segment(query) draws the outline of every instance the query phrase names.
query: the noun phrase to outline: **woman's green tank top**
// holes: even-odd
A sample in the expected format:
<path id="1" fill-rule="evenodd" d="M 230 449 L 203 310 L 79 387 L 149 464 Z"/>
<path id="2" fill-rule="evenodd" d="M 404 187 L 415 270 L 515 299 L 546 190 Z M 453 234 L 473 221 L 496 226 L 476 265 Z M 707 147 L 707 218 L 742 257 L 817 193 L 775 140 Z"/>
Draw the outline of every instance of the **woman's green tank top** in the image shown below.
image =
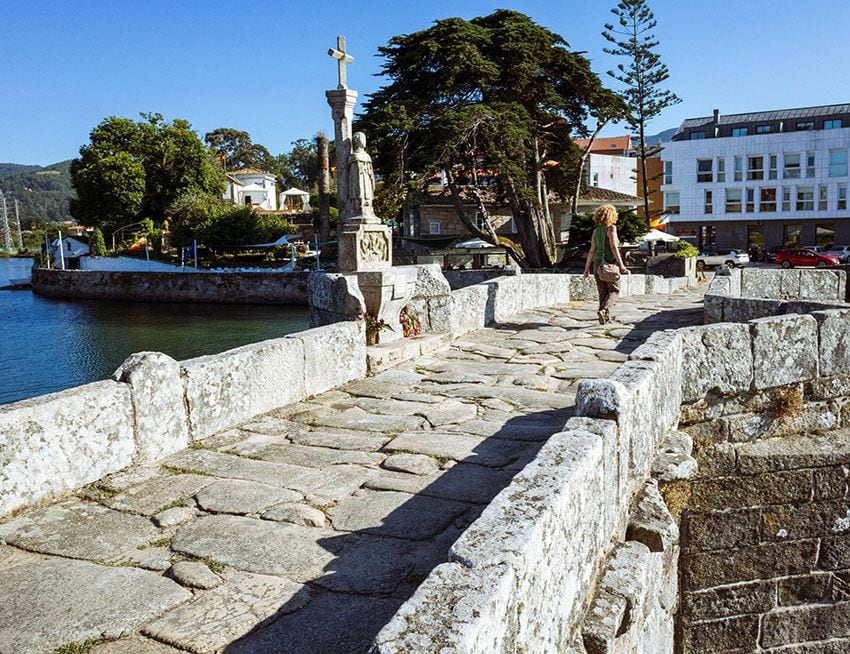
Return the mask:
<path id="1" fill-rule="evenodd" d="M 594 258 L 596 260 L 601 260 L 610 263 L 614 263 L 614 258 L 608 238 L 606 238 L 606 231 L 607 225 L 599 225 L 595 228 L 594 237 L 596 248 Z"/>

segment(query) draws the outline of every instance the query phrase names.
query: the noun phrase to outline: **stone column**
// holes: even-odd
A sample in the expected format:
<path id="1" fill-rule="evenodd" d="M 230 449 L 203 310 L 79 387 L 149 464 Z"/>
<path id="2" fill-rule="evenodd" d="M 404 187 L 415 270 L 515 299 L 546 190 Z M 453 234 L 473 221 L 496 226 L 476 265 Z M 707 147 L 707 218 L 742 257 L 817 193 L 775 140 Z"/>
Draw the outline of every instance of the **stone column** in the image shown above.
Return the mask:
<path id="1" fill-rule="evenodd" d="M 353 120 L 353 109 L 359 93 L 346 88 L 326 91 L 327 102 L 331 106 L 335 129 L 336 173 L 337 187 L 339 224 L 344 226 L 348 221 L 348 159 L 351 149 L 352 124 Z"/>

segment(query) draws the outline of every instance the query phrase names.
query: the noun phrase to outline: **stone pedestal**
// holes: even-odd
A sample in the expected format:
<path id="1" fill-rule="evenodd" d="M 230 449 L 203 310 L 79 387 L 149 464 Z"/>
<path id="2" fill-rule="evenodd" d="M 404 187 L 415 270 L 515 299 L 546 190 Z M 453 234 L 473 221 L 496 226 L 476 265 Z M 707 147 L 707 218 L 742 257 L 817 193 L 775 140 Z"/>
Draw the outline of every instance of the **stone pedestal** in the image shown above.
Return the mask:
<path id="1" fill-rule="evenodd" d="M 403 339 L 403 332 L 399 320 L 399 314 L 401 310 L 410 300 L 415 290 L 417 278 L 417 266 L 400 266 L 357 273 L 359 287 L 365 301 L 366 310 L 377 315 L 390 328 L 378 331 L 377 339 L 379 343 Z"/>
<path id="2" fill-rule="evenodd" d="M 383 224 L 363 223 L 350 223 L 344 227 L 338 238 L 338 266 L 340 271 L 372 271 L 392 268 L 392 236 L 389 228 Z"/>

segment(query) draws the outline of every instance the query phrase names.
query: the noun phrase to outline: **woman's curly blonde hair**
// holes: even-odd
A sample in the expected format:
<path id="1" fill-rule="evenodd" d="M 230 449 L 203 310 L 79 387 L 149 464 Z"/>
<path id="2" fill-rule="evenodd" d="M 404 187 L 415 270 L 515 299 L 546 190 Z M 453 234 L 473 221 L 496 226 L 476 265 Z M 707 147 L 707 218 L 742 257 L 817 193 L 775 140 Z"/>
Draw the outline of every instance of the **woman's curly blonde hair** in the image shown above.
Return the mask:
<path id="1" fill-rule="evenodd" d="M 595 211 L 593 219 L 596 224 L 615 225 L 619 216 L 616 209 L 613 205 L 607 204 L 599 207 Z"/>

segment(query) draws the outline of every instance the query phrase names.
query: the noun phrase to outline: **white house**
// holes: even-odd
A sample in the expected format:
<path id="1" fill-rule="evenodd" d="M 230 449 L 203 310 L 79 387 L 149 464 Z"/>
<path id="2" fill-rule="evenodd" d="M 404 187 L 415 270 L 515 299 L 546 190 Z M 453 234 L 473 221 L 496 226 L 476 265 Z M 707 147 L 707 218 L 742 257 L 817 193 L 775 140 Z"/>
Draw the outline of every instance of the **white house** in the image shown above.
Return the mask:
<path id="1" fill-rule="evenodd" d="M 87 242 L 71 237 L 65 236 L 62 240 L 56 239 L 50 244 L 53 249 L 53 260 L 55 268 L 76 269 L 80 269 L 80 257 L 91 253 Z"/>
<path id="2" fill-rule="evenodd" d="M 716 109 L 712 116 L 686 119 L 661 154 L 664 166 L 662 184 L 665 212 L 671 215 L 669 232 L 693 241 L 699 246 L 714 244 L 726 248 L 850 244 L 850 213 L 847 196 L 850 143 L 850 103 L 794 109 L 723 115 Z"/>
<path id="3" fill-rule="evenodd" d="M 227 186 L 223 198 L 237 204 L 247 205 L 258 209 L 273 211 L 278 209 L 277 199 L 276 182 L 274 175 L 252 168 L 245 168 L 227 172 Z"/>

